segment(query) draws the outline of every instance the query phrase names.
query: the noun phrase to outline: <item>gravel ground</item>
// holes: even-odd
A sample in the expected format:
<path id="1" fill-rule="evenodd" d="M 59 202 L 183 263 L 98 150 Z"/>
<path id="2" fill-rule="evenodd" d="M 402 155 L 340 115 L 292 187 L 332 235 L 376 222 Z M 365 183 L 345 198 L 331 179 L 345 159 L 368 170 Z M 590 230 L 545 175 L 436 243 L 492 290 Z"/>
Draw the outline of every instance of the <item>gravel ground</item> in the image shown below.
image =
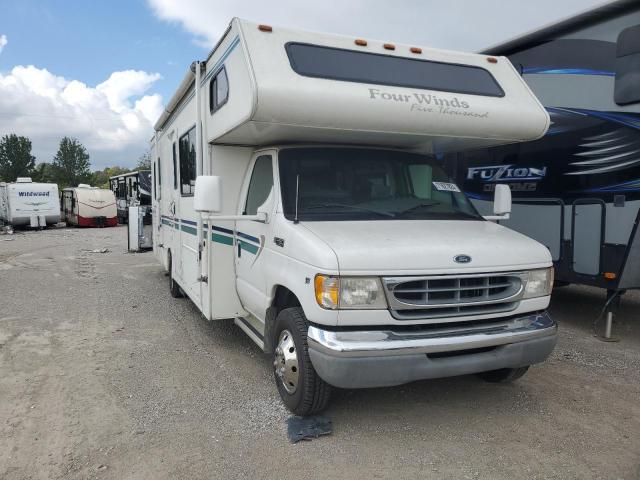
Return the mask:
<path id="1" fill-rule="evenodd" d="M 568 286 L 555 292 L 551 311 L 560 322 L 560 340 L 552 358 L 512 385 L 489 385 L 472 376 L 419 382 L 401 387 L 370 390 L 337 391 L 327 413 L 334 425 L 333 435 L 293 445 L 286 438 L 287 411 L 282 407 L 271 376 L 268 360 L 232 322 L 207 323 L 188 300 L 170 298 L 167 278 L 151 253 L 126 254 L 126 229 L 59 229 L 0 236 L 0 479 L 101 478 L 107 479 L 220 478 L 293 478 L 612 479 L 640 479 L 640 296 L 637 291 L 625 297 L 613 331 L 622 338 L 619 343 L 604 343 L 592 337 L 591 324 L 604 298 L 602 291 Z M 92 249 L 109 248 L 107 253 L 92 253 Z"/>

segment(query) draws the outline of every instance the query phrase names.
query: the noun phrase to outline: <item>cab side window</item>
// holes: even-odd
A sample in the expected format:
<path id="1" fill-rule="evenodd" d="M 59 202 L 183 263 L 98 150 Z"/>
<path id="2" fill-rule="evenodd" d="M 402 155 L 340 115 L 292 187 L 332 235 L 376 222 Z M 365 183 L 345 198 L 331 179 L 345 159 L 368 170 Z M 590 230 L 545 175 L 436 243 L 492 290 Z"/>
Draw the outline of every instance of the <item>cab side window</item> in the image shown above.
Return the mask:
<path id="1" fill-rule="evenodd" d="M 253 170 L 247 194 L 245 208 L 243 214 L 248 215 L 255 215 L 258 209 L 266 200 L 273 186 L 273 179 L 272 158 L 268 155 L 264 155 L 257 158 Z"/>

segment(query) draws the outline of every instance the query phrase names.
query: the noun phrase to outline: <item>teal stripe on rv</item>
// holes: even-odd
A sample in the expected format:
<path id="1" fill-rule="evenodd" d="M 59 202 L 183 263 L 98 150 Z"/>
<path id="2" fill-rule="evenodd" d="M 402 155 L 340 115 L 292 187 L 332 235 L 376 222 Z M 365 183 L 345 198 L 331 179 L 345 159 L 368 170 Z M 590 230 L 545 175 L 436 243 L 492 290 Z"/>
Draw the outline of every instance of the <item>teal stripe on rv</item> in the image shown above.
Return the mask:
<path id="1" fill-rule="evenodd" d="M 242 240 L 238 239 L 238 243 L 243 250 L 247 251 L 252 254 L 256 254 L 259 248 L 259 247 L 255 245 Z"/>
<path id="2" fill-rule="evenodd" d="M 174 223 L 167 219 L 163 218 L 162 217 L 161 222 L 166 225 L 190 234 L 195 235 L 197 234 L 197 229 L 188 225 L 183 224 L 181 225 L 177 222 Z M 211 240 L 215 243 L 231 246 L 234 244 L 234 237 L 231 235 L 227 235 L 223 233 L 212 233 Z M 242 239 L 238 238 L 238 243 L 241 249 L 255 255 L 259 251 L 259 246 Z"/>

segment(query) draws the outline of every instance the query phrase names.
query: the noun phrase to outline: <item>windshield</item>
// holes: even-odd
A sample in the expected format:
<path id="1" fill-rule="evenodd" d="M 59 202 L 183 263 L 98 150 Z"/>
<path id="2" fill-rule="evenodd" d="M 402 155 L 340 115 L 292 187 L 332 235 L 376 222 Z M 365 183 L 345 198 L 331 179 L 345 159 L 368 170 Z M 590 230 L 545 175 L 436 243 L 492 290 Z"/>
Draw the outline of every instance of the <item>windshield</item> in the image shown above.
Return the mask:
<path id="1" fill-rule="evenodd" d="M 306 221 L 339 220 L 402 220 L 431 219 L 456 220 L 481 220 L 482 218 L 468 200 L 451 181 L 435 159 L 427 156 L 394 151 L 354 148 L 293 148 L 279 151 L 279 167 L 284 213 L 287 219 L 294 220 L 296 212 L 296 187 L 299 191 L 297 208 L 299 220 Z"/>

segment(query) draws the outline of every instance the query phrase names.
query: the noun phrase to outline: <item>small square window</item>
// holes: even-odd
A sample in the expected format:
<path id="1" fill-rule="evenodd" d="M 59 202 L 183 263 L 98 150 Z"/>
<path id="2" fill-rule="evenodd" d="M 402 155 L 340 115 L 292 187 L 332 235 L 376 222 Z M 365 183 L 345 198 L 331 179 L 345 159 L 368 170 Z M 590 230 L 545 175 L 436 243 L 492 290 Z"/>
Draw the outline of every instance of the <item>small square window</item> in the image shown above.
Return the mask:
<path id="1" fill-rule="evenodd" d="M 209 96 L 210 112 L 213 113 L 223 106 L 228 101 L 229 89 L 228 78 L 224 66 L 214 77 L 210 82 L 209 91 Z"/>

